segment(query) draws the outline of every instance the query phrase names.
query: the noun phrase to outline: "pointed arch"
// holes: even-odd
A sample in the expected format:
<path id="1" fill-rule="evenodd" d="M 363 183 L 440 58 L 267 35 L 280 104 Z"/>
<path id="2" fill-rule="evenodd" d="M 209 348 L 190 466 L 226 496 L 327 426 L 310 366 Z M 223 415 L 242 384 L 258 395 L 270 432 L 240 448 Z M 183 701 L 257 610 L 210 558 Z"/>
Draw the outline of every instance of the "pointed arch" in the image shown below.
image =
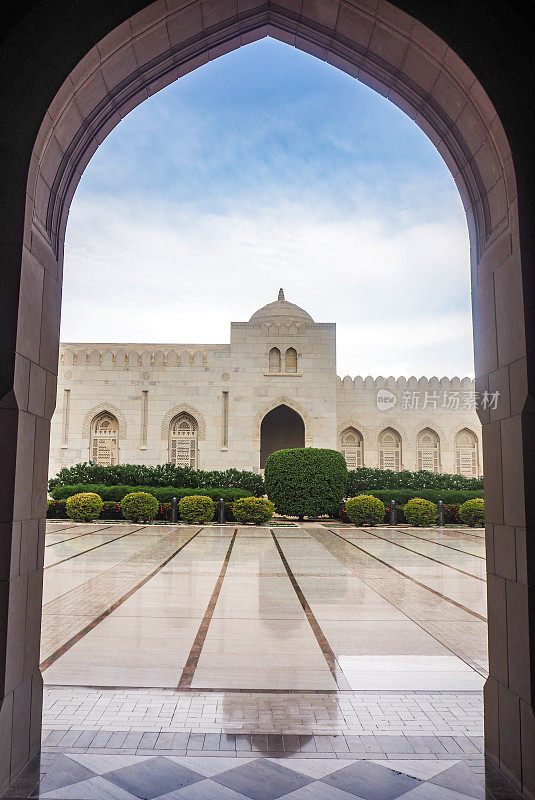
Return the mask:
<path id="1" fill-rule="evenodd" d="M 118 422 L 119 439 L 126 439 L 127 433 L 127 429 L 126 418 L 120 409 L 113 404 L 107 401 L 102 401 L 102 402 L 90 409 L 85 415 L 82 426 L 82 437 L 85 439 L 89 439 L 91 430 L 91 425 L 95 417 L 102 412 L 108 412 L 116 418 Z"/>
<path id="2" fill-rule="evenodd" d="M 269 352 L 269 373 L 281 373 L 281 353 L 278 347 L 272 347 Z"/>
<path id="3" fill-rule="evenodd" d="M 455 437 L 455 467 L 456 473 L 469 477 L 479 477 L 479 452 L 477 435 L 470 429 L 466 427 L 458 432 Z"/>
<path id="4" fill-rule="evenodd" d="M 360 431 L 355 426 L 347 426 L 339 435 L 338 449 L 345 458 L 348 469 L 357 469 L 364 466 L 364 454 L 363 437 Z"/>
<path id="5" fill-rule="evenodd" d="M 168 441 L 168 460 L 176 466 L 185 467 L 196 469 L 198 465 L 198 425 L 196 420 L 193 416 L 186 412 L 182 411 L 172 419 L 169 426 Z"/>
<path id="6" fill-rule="evenodd" d="M 256 441 L 260 440 L 261 423 L 266 414 L 280 405 L 286 405 L 300 415 L 304 422 L 305 426 L 305 446 L 311 446 L 314 435 L 315 435 L 311 417 L 308 411 L 302 406 L 286 396 L 280 396 L 262 407 L 256 414 L 253 424 L 253 437 Z"/>
<path id="7" fill-rule="evenodd" d="M 392 426 L 384 429 L 379 435 L 378 439 L 379 459 L 379 469 L 388 470 L 398 472 L 402 469 L 402 442 L 400 434 Z"/>
<path id="8" fill-rule="evenodd" d="M 297 373 L 297 353 L 296 348 L 290 347 L 286 349 L 285 358 L 285 373 Z"/>
<path id="9" fill-rule="evenodd" d="M 431 427 L 426 427 L 419 432 L 417 436 L 417 469 L 437 473 L 441 471 L 440 464 L 440 439 L 437 433 Z"/>
<path id="10" fill-rule="evenodd" d="M 89 455 L 89 460 L 101 466 L 116 466 L 119 462 L 119 449 L 118 445 L 119 433 L 119 424 L 115 415 L 108 411 L 102 411 L 94 417 L 91 423 Z"/>
<path id="11" fill-rule="evenodd" d="M 161 439 L 168 439 L 171 421 L 180 414 L 183 413 L 187 414 L 196 420 L 198 440 L 204 440 L 206 435 L 206 424 L 203 416 L 197 409 L 187 404 L 183 403 L 173 407 L 167 412 L 163 418 L 161 428 Z"/>

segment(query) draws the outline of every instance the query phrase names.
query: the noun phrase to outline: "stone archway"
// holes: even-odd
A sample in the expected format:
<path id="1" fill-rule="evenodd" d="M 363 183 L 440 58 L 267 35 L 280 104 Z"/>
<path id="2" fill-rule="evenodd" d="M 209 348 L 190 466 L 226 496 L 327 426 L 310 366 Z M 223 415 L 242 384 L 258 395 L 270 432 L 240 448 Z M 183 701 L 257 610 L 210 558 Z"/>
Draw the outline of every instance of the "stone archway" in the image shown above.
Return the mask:
<path id="1" fill-rule="evenodd" d="M 305 447 L 305 425 L 301 416 L 293 409 L 285 405 L 280 405 L 267 413 L 262 420 L 260 434 L 260 468 L 264 469 L 268 456 L 272 453 L 281 449 Z"/>
<path id="2" fill-rule="evenodd" d="M 457 183 L 470 230 L 477 389 L 500 390 L 505 401 L 497 412 L 482 412 L 488 519 L 490 674 L 486 687 L 486 746 L 489 757 L 529 796 L 535 795 L 535 769 L 531 755 L 535 738 L 535 636 L 533 514 L 526 500 L 533 470 L 532 377 L 535 367 L 534 321 L 523 310 L 533 308 L 531 232 L 535 216 L 527 177 L 522 177 L 523 195 L 519 196 L 513 155 L 499 114 L 481 83 L 455 51 L 455 43 L 465 47 L 464 32 L 468 28 L 481 50 L 480 75 L 487 77 L 489 43 L 478 27 L 488 22 L 489 8 L 477 12 L 474 26 L 465 4 L 432 4 L 432 13 L 402 0 L 393 4 L 380 0 L 281 0 L 277 4 L 237 0 L 160 0 L 148 6 L 144 0 L 73 5 L 64 0 L 14 5 L 2 51 L 4 84 L 10 88 L 1 118 L 6 140 L 1 222 L 4 289 L 0 296 L 0 317 L 4 320 L 1 369 L 2 450 L 2 578 L 0 638 L 0 787 L 19 771 L 39 744 L 42 683 L 39 671 L 39 625 L 49 426 L 55 400 L 64 237 L 70 203 L 80 176 L 95 150 L 124 115 L 154 92 L 211 59 L 268 34 L 336 66 L 390 98 L 422 128 L 441 153 Z M 515 134 L 516 101 L 518 74 L 515 79 L 491 82 L 515 137 L 515 159 L 527 168 L 525 133 Z M 451 46 L 403 9 L 402 5 L 451 34 Z M 493 33 L 496 52 L 500 51 L 507 10 L 505 2 Z M 508 45 L 513 64 L 519 48 Z M 506 59 L 501 74 L 509 74 Z"/>

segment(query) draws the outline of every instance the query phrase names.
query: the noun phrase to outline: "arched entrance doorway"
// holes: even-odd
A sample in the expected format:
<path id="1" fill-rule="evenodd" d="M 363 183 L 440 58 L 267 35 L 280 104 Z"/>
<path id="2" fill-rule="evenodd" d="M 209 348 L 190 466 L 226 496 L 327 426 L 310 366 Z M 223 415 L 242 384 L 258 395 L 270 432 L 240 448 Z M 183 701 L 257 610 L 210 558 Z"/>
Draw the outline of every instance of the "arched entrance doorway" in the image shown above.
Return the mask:
<path id="1" fill-rule="evenodd" d="M 264 468 L 268 457 L 271 453 L 281 449 L 305 447 L 305 426 L 302 417 L 290 407 L 285 405 L 279 405 L 266 414 L 261 423 L 260 438 L 260 468 Z"/>
<path id="2" fill-rule="evenodd" d="M 528 795 L 535 785 L 533 763 L 535 675 L 534 607 L 535 557 L 531 534 L 535 524 L 530 496 L 535 448 L 532 403 L 535 368 L 535 328 L 529 309 L 533 308 L 532 237 L 535 219 L 531 164 L 532 105 L 525 88 L 532 72 L 523 20 L 515 17 L 515 4 L 426 4 L 326 0 L 276 3 L 178 2 L 124 0 L 120 3 L 77 4 L 75 15 L 68 0 L 21 4 L 13 1 L 8 4 L 2 54 L 5 100 L 0 126 L 5 136 L 1 219 L 4 289 L 0 296 L 0 317 L 3 321 L 1 373 L 2 422 L 2 568 L 0 668 L 0 786 L 19 771 L 39 745 L 42 683 L 39 671 L 39 619 L 49 428 L 55 396 L 64 241 L 69 205 L 82 172 L 98 146 L 125 114 L 162 87 L 211 59 L 269 34 L 324 60 L 386 95 L 415 120 L 441 152 L 456 182 L 466 210 L 471 242 L 476 372 L 481 392 L 498 389 L 504 399 L 499 411 L 482 413 L 487 505 L 490 674 L 486 688 L 486 754 Z"/>

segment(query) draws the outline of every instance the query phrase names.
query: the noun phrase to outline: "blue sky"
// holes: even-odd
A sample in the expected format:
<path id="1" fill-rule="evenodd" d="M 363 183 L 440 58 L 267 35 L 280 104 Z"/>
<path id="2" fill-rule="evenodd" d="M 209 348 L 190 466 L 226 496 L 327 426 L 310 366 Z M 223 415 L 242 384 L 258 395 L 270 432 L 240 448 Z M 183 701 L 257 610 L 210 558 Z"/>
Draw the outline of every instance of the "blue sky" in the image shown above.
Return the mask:
<path id="1" fill-rule="evenodd" d="M 310 56 L 268 38 L 228 54 L 186 76 L 133 110 L 100 146 L 83 175 L 72 204 L 67 231 L 62 336 L 63 341 L 227 342 L 230 321 L 244 321 L 259 307 L 275 298 L 280 285 L 290 300 L 306 308 L 316 321 L 337 322 L 339 374 L 472 375 L 473 367 L 469 289 L 468 235 L 463 209 L 454 182 L 434 147 L 412 121 L 385 99 L 348 76 Z"/>

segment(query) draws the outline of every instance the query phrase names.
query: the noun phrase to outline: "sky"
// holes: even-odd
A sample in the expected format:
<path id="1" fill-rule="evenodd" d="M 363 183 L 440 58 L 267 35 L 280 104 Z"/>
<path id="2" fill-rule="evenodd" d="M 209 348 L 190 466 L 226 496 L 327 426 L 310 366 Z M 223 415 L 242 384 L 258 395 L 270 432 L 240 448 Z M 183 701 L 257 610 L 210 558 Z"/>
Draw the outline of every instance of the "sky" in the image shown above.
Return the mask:
<path id="1" fill-rule="evenodd" d="M 245 321 L 260 307 L 275 299 L 281 286 L 287 299 L 305 308 L 317 322 L 337 322 L 337 371 L 339 375 L 473 376 L 468 233 L 462 203 L 450 173 L 433 145 L 410 119 L 386 99 L 335 68 L 275 40 L 264 39 L 226 55 L 192 72 L 138 106 L 110 133 L 85 170 L 72 203 L 66 237 L 61 341 L 90 342 L 228 343 L 231 321 Z"/>

